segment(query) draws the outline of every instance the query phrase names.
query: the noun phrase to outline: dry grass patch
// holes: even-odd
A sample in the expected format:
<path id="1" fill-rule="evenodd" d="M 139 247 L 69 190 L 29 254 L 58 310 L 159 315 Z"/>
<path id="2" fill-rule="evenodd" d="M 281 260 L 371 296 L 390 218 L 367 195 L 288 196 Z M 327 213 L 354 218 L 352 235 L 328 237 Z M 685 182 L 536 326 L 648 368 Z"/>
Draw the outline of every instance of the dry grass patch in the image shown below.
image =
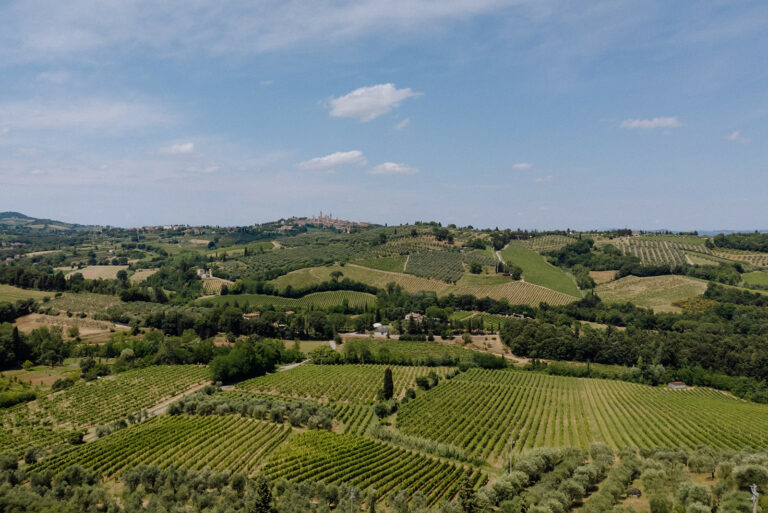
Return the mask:
<path id="1" fill-rule="evenodd" d="M 607 270 L 605 271 L 590 271 L 589 275 L 595 282 L 598 285 L 610 282 L 614 280 L 617 271 L 611 270 Z"/>
<path id="2" fill-rule="evenodd" d="M 159 269 L 139 269 L 132 274 L 130 278 L 133 283 L 140 283 L 146 280 L 150 276 L 156 273 Z"/>
<path id="3" fill-rule="evenodd" d="M 118 271 L 123 270 L 127 270 L 128 266 L 126 265 L 91 265 L 93 266 L 88 266 L 82 269 L 72 271 L 66 275 L 67 279 L 76 273 L 81 273 L 85 279 L 116 279 Z"/>
<path id="4" fill-rule="evenodd" d="M 703 294 L 707 287 L 707 282 L 683 276 L 669 275 L 645 277 L 628 276 L 620 279 L 597 287 L 596 292 L 604 301 L 615 303 L 631 302 L 638 306 L 650 308 L 658 312 L 678 312 L 682 310 L 673 304 L 684 299 Z"/>

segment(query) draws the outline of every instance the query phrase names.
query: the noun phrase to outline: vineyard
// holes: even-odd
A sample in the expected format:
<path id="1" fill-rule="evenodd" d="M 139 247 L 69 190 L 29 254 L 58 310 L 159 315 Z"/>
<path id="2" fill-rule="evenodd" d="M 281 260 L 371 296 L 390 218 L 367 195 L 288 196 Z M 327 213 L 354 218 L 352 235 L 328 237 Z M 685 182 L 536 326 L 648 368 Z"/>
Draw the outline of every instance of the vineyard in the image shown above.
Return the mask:
<path id="1" fill-rule="evenodd" d="M 511 438 L 517 439 L 516 451 L 537 447 L 587 447 L 592 441 L 603 441 L 613 447 L 632 446 L 638 447 L 697 446 L 704 444 L 735 449 L 765 445 L 768 441 L 768 407 L 735 399 L 713 389 L 692 389 L 677 391 L 617 381 L 560 377 L 517 371 L 493 371 L 472 369 L 451 380 L 442 382 L 435 388 L 402 406 L 398 413 L 398 427 L 405 433 L 459 446 L 477 456 L 498 461 Z"/>
<path id="2" fill-rule="evenodd" d="M 455 496 L 463 476 L 468 476 L 475 487 L 483 486 L 489 478 L 478 470 L 456 463 L 452 463 L 384 443 L 353 435 L 342 435 L 318 431 L 314 431 L 294 436 L 288 444 L 278 449 L 261 469 L 271 479 L 283 478 L 296 481 L 311 480 L 332 484 L 344 483 L 363 489 L 374 488 L 383 496 L 404 489 L 410 494 L 421 491 L 430 506 L 443 499 L 449 500 Z"/>
<path id="3" fill-rule="evenodd" d="M 418 253 L 410 255 L 405 270 L 406 273 L 427 278 L 439 280 L 450 283 L 454 283 L 458 281 L 464 273 L 463 261 L 462 256 L 458 251 L 431 251 L 433 252 Z"/>
<path id="4" fill-rule="evenodd" d="M 523 304 L 537 306 L 543 301 L 551 305 L 564 305 L 579 299 L 571 295 L 562 293 L 545 287 L 525 282 L 511 280 L 501 284 L 482 286 L 468 286 L 460 285 L 447 291 L 456 295 L 468 294 L 481 298 L 487 297 L 498 300 L 505 299 L 511 304 Z"/>
<path id="5" fill-rule="evenodd" d="M 553 251 L 558 250 L 565 246 L 578 240 L 572 237 L 561 235 L 542 235 L 530 239 L 513 241 L 512 244 L 517 244 L 534 251 L 538 252 Z"/>
<path id="6" fill-rule="evenodd" d="M 369 405 L 365 405 L 349 403 L 342 403 L 334 405 L 335 419 L 343 424 L 343 434 L 352 434 L 363 435 L 367 429 L 374 416 L 373 408 Z"/>
<path id="7" fill-rule="evenodd" d="M 307 308 L 311 307 L 326 308 L 342 305 L 346 301 L 350 307 L 359 308 L 372 305 L 377 298 L 373 295 L 365 292 L 349 291 L 342 290 L 312 293 L 300 298 L 288 298 L 277 296 L 257 294 L 228 295 L 201 299 L 200 304 L 209 305 L 232 303 L 236 301 L 240 305 L 248 305 L 255 307 L 270 305 L 280 308 Z"/>
<path id="8" fill-rule="evenodd" d="M 640 259 L 642 264 L 647 265 L 681 265 L 686 263 L 686 252 L 700 253 L 706 255 L 712 255 L 712 251 L 702 244 L 693 242 L 677 242 L 666 240 L 653 240 L 634 238 L 620 238 L 610 242 L 622 251 L 624 254 L 634 256 Z"/>
<path id="9" fill-rule="evenodd" d="M 225 279 L 213 277 L 211 278 L 206 278 L 202 279 L 203 287 L 203 295 L 216 295 L 220 294 L 223 286 L 231 287 L 235 283 Z"/>
<path id="10" fill-rule="evenodd" d="M 298 397 L 308 397 L 322 400 L 345 401 L 364 403 L 373 401 L 382 385 L 385 365 L 302 365 L 287 372 L 280 372 L 250 379 L 237 385 L 238 389 L 260 393 L 267 393 Z M 443 377 L 450 368 L 442 367 L 397 367 L 392 367 L 395 397 L 402 397 L 407 387 L 415 388 L 415 378 L 434 372 Z"/>
<path id="11" fill-rule="evenodd" d="M 59 423 L 70 423 L 74 426 L 86 426 L 110 422 L 154 405 L 165 398 L 179 394 L 194 385 L 208 381 L 208 367 L 197 365 L 177 365 L 175 366 L 154 366 L 141 369 L 128 371 L 92 382 L 79 381 L 73 386 L 57 394 L 39 399 L 35 407 L 45 412 Z"/>
<path id="12" fill-rule="evenodd" d="M 744 262 L 751 264 L 758 267 L 768 267 L 768 254 L 762 253 L 727 249 L 717 249 L 712 253 L 716 256 L 730 260 Z"/>
<path id="13" fill-rule="evenodd" d="M 85 445 L 73 447 L 55 454 L 34 467 L 35 471 L 53 470 L 58 471 L 75 463 L 99 472 L 106 477 L 118 476 L 123 470 L 145 464 L 152 464 L 162 467 L 174 466 L 198 470 L 205 468 L 252 474 L 267 454 L 288 436 L 290 428 L 277 424 L 232 415 L 214 416 L 161 415 L 113 433 Z"/>

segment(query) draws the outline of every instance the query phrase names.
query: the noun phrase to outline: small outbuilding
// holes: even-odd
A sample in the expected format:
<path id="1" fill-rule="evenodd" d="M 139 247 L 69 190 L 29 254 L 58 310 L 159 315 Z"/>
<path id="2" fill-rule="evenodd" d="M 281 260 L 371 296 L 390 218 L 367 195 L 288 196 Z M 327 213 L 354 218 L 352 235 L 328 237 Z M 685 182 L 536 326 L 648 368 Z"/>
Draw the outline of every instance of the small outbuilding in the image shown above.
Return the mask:
<path id="1" fill-rule="evenodd" d="M 668 385 L 669 388 L 677 390 L 685 389 L 687 385 L 683 382 L 679 381 L 675 381 L 673 382 L 669 382 Z"/>

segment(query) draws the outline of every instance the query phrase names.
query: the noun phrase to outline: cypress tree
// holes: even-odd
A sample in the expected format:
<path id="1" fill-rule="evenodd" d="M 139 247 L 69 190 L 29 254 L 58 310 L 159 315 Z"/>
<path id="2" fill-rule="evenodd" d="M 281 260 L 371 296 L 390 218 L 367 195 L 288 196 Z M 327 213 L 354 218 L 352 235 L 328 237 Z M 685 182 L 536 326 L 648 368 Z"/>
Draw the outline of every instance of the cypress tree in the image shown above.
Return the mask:
<path id="1" fill-rule="evenodd" d="M 386 401 L 393 398 L 394 392 L 394 388 L 393 381 L 392 372 L 390 368 L 386 368 L 384 373 L 383 396 Z"/>

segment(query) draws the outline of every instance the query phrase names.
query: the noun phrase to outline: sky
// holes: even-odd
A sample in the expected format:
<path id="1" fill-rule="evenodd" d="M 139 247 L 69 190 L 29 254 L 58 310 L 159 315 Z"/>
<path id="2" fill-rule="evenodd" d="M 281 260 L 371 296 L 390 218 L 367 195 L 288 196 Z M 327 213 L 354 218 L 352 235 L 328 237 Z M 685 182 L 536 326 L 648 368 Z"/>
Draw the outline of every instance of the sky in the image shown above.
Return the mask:
<path id="1" fill-rule="evenodd" d="M 346 219 L 393 224 L 432 220 L 478 227 L 557 229 L 765 229 L 768 225 L 768 3 L 764 1 L 573 0 L 260 0 L 240 1 L 4 0 L 0 8 L 0 210 L 78 223 L 132 226 L 167 224 L 245 225 L 322 212 Z"/>

